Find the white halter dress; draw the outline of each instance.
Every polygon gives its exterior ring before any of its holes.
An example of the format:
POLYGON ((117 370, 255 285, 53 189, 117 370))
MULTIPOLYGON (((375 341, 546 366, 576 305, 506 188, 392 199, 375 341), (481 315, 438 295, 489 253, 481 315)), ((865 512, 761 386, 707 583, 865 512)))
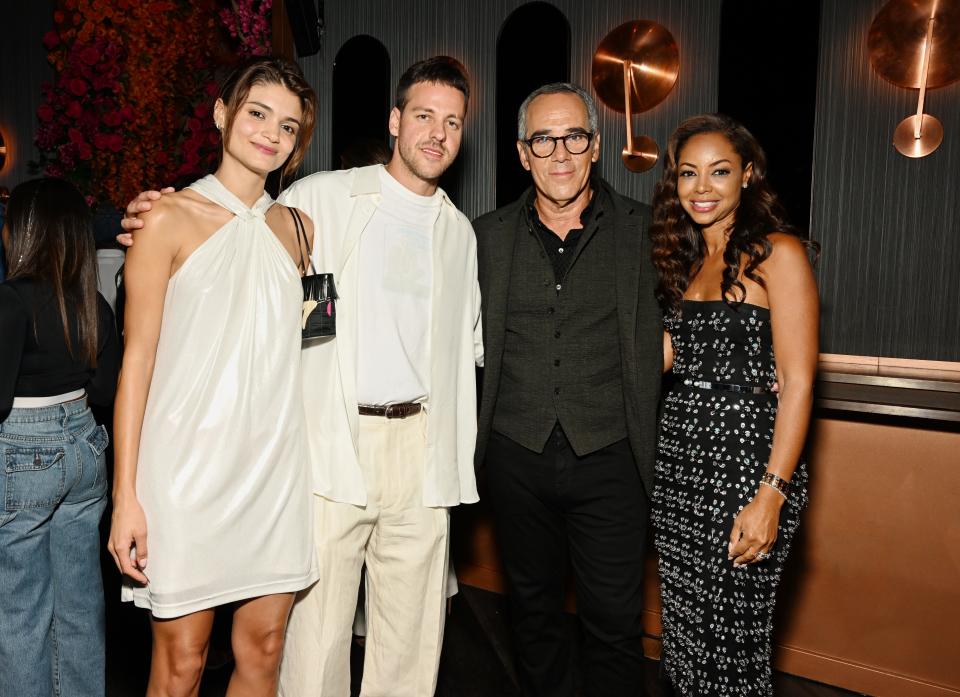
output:
POLYGON ((317 579, 312 533, 309 470, 300 376, 301 282, 292 259, 263 219, 273 200, 266 193, 249 209, 212 175, 193 183, 189 188, 230 211, 236 216, 198 247, 168 281, 156 360, 142 429, 137 472, 137 495, 147 517, 148 583, 145 587, 126 584, 121 597, 149 610, 158 618, 175 617, 245 598, 304 589, 317 579))

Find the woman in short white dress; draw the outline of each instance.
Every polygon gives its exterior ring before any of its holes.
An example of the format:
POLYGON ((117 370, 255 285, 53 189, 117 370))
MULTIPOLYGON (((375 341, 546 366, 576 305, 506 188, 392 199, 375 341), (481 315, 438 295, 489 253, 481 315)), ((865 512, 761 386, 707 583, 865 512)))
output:
POLYGON ((110 550, 126 579, 123 598, 151 611, 154 641, 148 695, 197 695, 216 605, 237 602, 232 637, 235 666, 228 695, 274 695, 286 621, 295 593, 317 579, 311 535, 308 469, 299 372, 302 259, 309 255, 313 226, 303 214, 304 234, 298 234, 294 211, 275 203, 264 190, 267 174, 281 167, 289 175, 299 166, 313 130, 317 99, 295 64, 281 59, 259 58, 240 66, 224 82, 213 115, 223 138, 222 160, 215 173, 155 202, 126 261, 125 347, 115 412, 116 456, 110 550))

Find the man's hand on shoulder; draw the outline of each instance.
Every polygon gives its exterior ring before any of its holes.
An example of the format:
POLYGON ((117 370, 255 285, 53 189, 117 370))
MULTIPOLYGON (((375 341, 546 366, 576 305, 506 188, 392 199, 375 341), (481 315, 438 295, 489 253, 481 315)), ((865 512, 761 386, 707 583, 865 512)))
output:
POLYGON ((160 200, 162 195, 174 192, 174 187, 165 187, 159 191, 151 190, 142 192, 127 205, 124 218, 120 221, 124 232, 117 235, 116 239, 119 244, 129 247, 133 245, 133 233, 143 227, 145 221, 139 217, 141 213, 145 213, 153 209, 153 202, 160 200))

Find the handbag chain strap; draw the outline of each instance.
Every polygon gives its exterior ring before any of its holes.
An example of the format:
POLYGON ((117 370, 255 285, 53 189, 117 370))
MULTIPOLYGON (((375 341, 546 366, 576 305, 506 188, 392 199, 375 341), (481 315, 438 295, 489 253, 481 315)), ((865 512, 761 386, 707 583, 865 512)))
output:
MULTIPOLYGON (((305 238, 306 238, 304 225, 297 209, 293 207, 289 207, 288 209, 293 217, 295 224, 299 254, 300 256, 299 267, 303 276, 307 275, 307 267, 304 260, 303 249, 305 245, 305 238)), ((312 250, 307 246, 310 269, 316 274, 312 259, 312 250)))

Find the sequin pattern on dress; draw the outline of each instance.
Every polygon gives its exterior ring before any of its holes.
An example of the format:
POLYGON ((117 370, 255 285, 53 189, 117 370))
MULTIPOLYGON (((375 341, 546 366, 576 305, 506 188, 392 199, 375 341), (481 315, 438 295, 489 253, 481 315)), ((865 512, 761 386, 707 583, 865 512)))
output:
POLYGON ((782 509, 777 538, 770 560, 736 569, 727 558, 727 545, 734 518, 752 499, 769 458, 778 400, 771 394, 746 394, 684 385, 684 380, 717 382, 770 389, 776 380, 769 310, 745 303, 734 308, 721 301, 684 301, 681 312, 664 320, 674 348, 674 383, 666 395, 660 423, 653 505, 653 518, 661 581, 664 665, 677 691, 682 696, 772 696, 770 661, 772 622, 776 589, 807 497, 807 469, 802 461, 793 475, 789 499, 782 509))

